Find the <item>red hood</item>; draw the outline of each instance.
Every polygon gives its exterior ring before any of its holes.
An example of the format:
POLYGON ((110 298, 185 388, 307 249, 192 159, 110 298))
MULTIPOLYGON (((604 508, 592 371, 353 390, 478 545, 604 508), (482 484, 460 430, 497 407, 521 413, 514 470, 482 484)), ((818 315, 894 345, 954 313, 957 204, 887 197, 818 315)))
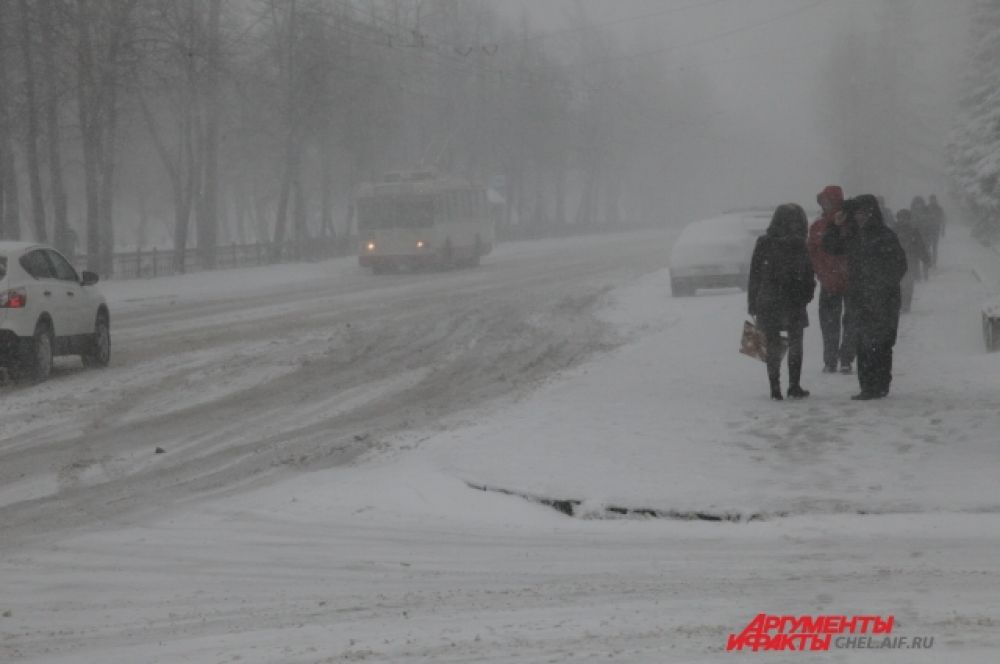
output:
POLYGON ((844 200, 844 194, 842 188, 836 185, 827 185, 817 196, 817 202, 825 198, 833 204, 829 212, 824 212, 822 217, 830 221, 834 213, 842 208, 844 200))

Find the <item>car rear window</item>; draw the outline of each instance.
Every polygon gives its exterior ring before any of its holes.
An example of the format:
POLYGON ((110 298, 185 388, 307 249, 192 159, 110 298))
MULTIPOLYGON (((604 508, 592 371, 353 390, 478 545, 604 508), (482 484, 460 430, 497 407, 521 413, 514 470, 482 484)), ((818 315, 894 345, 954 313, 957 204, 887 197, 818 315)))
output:
POLYGON ((28 274, 35 278, 55 278, 54 271, 50 263, 41 250, 33 250, 22 256, 19 261, 21 265, 28 274))
POLYGON ((0 256, 0 280, 5 278, 7 270, 7 256, 0 256))

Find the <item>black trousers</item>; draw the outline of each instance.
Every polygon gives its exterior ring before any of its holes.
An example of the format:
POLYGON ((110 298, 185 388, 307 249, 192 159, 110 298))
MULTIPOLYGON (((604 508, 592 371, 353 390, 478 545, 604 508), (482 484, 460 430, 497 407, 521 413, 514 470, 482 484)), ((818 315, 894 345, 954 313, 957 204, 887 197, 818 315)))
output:
POLYGON ((868 339, 860 341, 857 346, 857 373, 861 390, 864 392, 884 395, 888 394, 892 378, 893 343, 889 340, 868 339))
POLYGON ((854 359, 858 343, 853 317, 846 303, 846 297, 842 294, 833 294, 821 288, 818 305, 820 324, 823 340, 823 358, 825 366, 836 367, 838 362, 842 365, 849 365, 854 359))
MULTIPOLYGON (((801 373, 803 358, 803 327, 793 326, 788 331, 788 370, 789 378, 788 383, 789 387, 800 385, 801 373)), ((781 349, 780 327, 768 327, 764 329, 767 342, 767 369, 769 381, 772 388, 780 389, 780 371, 782 358, 781 349)))

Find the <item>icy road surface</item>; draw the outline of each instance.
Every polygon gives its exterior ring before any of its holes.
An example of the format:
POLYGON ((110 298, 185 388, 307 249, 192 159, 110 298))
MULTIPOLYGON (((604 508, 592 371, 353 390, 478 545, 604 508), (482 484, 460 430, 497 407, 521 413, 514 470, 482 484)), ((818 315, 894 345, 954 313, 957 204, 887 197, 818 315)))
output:
POLYGON ((612 288, 665 264, 671 235, 657 233, 502 246, 477 270, 372 277, 351 260, 109 284, 105 287, 112 313, 113 365, 105 371, 83 371, 77 358, 60 358, 52 380, 39 386, 4 386, 0 408, 0 527, 5 545, 24 536, 122 518, 134 510, 160 512, 177 500, 195 500, 206 492, 225 491, 253 482, 272 481, 274 473, 341 464, 379 445, 381 436, 403 428, 433 426, 440 417, 510 391, 524 391, 536 381, 613 343, 612 331, 593 316, 596 302, 612 288))

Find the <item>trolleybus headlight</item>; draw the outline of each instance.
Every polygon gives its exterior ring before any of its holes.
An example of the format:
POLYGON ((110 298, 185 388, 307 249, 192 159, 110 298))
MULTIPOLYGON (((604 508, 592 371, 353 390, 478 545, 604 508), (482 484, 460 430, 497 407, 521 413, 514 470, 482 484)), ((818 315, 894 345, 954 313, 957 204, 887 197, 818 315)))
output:
POLYGON ((416 244, 416 246, 419 250, 420 249, 424 248, 424 241, 420 240, 418 240, 416 244))
POLYGON ((375 244, 373 241, 369 241, 366 246, 367 250, 371 252, 375 250, 375 244))

